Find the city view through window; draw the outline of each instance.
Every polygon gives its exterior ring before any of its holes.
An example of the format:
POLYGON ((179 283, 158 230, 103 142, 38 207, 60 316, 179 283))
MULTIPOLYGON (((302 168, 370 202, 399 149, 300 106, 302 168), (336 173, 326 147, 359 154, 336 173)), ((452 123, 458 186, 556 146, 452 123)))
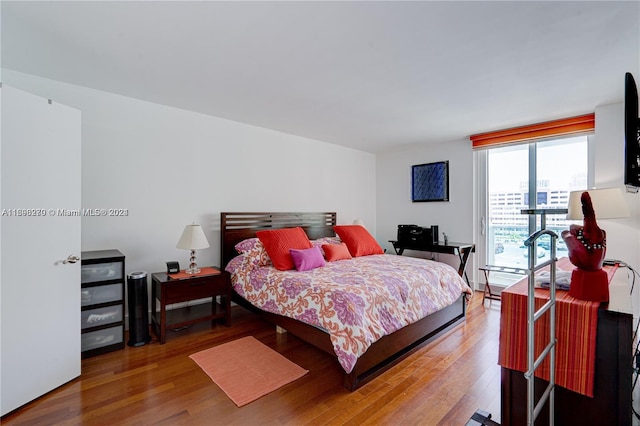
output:
MULTIPOLYGON (((488 178, 487 263, 493 265, 520 268, 528 267, 528 250, 523 243, 530 234, 541 227, 539 215, 534 229, 529 227, 529 215, 520 213, 522 209, 566 209, 570 191, 587 189, 588 165, 588 145, 586 136, 544 141, 535 143, 493 149, 488 152, 488 178), (529 203, 529 191, 536 191, 533 203, 529 203), (534 171, 530 170, 530 163, 535 167, 534 171)), ((560 235, 573 222, 566 220, 566 214, 548 214, 546 218, 546 228, 558 233, 557 257, 568 256, 567 249, 560 235)), ((538 242, 536 250, 537 263, 550 259, 550 239, 543 237, 538 242)), ((514 276, 513 282, 520 277, 514 276)))

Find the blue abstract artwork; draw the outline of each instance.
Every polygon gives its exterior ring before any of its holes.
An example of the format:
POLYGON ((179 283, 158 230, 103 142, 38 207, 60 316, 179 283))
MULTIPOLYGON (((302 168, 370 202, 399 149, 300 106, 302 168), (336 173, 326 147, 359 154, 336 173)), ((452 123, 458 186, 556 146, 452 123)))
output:
POLYGON ((449 201, 449 161, 437 162, 412 166, 412 201, 416 202, 437 201, 449 201))

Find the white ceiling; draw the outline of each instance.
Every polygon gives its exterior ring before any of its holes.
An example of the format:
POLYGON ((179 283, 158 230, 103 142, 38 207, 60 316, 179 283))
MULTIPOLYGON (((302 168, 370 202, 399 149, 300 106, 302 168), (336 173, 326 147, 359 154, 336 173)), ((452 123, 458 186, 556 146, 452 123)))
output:
POLYGON ((283 2, 153 1, 131 2, 75 1, 19 2, 1 1, 2 67, 9 69, 268 128, 371 152, 380 152, 405 144, 443 142, 462 139, 476 133, 591 112, 598 106, 623 100, 624 73, 628 71, 640 78, 640 2, 483 2, 367 2, 283 2))

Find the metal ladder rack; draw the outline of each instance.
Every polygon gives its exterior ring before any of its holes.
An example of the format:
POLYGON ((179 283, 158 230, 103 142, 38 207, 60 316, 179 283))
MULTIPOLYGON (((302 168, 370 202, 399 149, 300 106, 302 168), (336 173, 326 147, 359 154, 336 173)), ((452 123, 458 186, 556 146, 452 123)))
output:
POLYGON ((545 229, 541 229, 530 236, 524 243, 528 248, 529 254, 527 275, 528 279, 527 334, 527 370, 524 375, 527 381, 527 424, 533 426, 536 419, 547 400, 549 401, 549 424, 554 425, 555 373, 556 351, 556 255, 556 246, 558 235, 552 231, 545 229), (548 266, 550 270, 549 299, 540 309, 535 310, 535 272, 548 266), (536 359, 535 354, 535 322, 547 312, 549 312, 550 339, 541 354, 536 359), (535 400, 534 383, 535 372, 548 355, 550 359, 550 376, 548 386, 536 404, 535 400), (551 247, 550 259, 536 266, 537 239, 544 235, 550 235, 551 247))
MULTIPOLYGON (((556 319, 556 251, 558 235, 552 231, 546 229, 546 214, 567 214, 568 209, 522 209, 521 214, 536 215, 541 215, 541 230, 530 235, 524 243, 528 250, 528 266, 526 270, 520 268, 500 267, 488 265, 480 269, 485 271, 485 278, 487 272, 493 270, 520 274, 524 273, 528 276, 527 321, 527 370, 524 374, 527 384, 527 424, 532 426, 547 400, 549 401, 549 425, 554 426, 555 396, 556 329, 555 325, 556 319), (535 308, 535 273, 546 266, 550 267, 549 289, 551 299, 536 312, 535 308), (536 360, 535 356, 535 321, 541 318, 547 311, 550 316, 550 338, 548 344, 536 360), (534 391, 535 371, 542 363, 547 356, 550 356, 550 382, 536 405, 534 391), (537 252, 537 240, 544 235, 550 235, 550 259, 536 266, 537 252)), ((477 410, 465 426, 490 425, 499 425, 491 419, 491 415, 483 410, 477 410)))

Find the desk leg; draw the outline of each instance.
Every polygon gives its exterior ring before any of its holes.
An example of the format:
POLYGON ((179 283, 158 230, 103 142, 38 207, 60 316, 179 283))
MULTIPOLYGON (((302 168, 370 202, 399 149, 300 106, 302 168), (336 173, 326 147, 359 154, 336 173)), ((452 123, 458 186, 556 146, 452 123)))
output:
POLYGON ((458 254, 460 261, 458 272, 461 277, 465 278, 466 282, 470 287, 470 282, 468 277, 466 271, 465 272, 467 262, 472 250, 471 248, 468 249, 458 250, 458 254))

